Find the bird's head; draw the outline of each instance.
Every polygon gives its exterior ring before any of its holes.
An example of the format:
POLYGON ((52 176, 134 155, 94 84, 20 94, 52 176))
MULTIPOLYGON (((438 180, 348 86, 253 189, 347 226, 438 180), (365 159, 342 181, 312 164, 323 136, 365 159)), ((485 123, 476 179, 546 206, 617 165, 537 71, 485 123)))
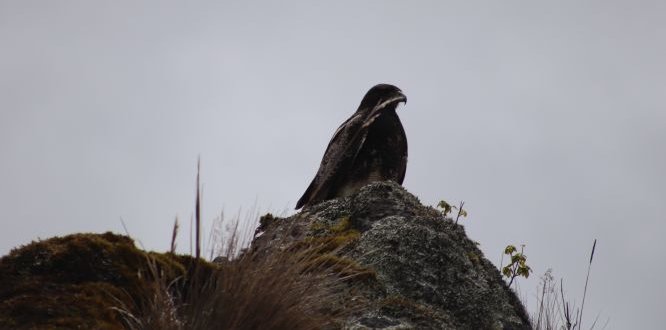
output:
POLYGON ((390 108, 388 107, 394 108, 401 102, 406 104, 407 100, 406 96, 403 93, 398 87, 388 84, 378 84, 371 88, 365 95, 359 107, 359 110, 364 109, 371 109, 380 107, 383 108, 390 108))

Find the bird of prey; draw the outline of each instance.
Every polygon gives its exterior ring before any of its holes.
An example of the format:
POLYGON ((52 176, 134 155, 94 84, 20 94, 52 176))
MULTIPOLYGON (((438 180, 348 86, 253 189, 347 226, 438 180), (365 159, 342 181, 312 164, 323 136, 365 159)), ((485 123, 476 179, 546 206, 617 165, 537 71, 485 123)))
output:
POLYGON ((391 180, 402 184, 405 175, 407 160, 407 142, 405 133, 396 111, 397 105, 403 101, 406 105, 407 99, 400 89, 392 85, 386 84, 378 84, 370 89, 363 98, 357 111, 336 130, 325 152, 319 168, 313 180, 303 195, 297 203, 296 209, 334 198, 350 195, 371 182, 391 180))

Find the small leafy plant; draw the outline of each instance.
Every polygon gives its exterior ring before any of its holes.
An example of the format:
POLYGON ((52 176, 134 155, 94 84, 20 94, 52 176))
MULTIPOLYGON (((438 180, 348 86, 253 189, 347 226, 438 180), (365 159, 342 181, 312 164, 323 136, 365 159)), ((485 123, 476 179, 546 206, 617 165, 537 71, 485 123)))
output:
POLYGON ((442 210, 443 215, 446 216, 454 210, 458 211, 455 222, 457 224, 460 217, 467 217, 468 213, 464 208, 463 210, 464 202, 465 201, 461 201, 460 205, 457 207, 450 204, 446 201, 445 200, 441 200, 437 205, 437 207, 441 208, 442 210))
POLYGON ((527 257, 524 253, 524 249, 525 245, 521 245, 521 249, 519 253, 514 245, 508 245, 505 249, 504 254, 510 256, 510 261, 507 265, 502 268, 502 273, 505 277, 509 279, 508 285, 510 288, 513 282, 516 277, 521 276, 527 278, 529 277, 530 272, 532 272, 531 268, 526 264, 527 257))

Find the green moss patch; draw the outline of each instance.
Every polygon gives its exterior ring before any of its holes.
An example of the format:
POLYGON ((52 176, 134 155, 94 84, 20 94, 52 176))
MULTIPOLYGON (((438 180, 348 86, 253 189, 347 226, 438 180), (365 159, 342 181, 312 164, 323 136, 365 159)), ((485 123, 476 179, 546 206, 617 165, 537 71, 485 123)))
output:
POLYGON ((310 230, 314 232, 315 234, 293 244, 293 250, 308 251, 312 254, 304 264, 306 269, 327 269, 339 275, 340 277, 355 281, 376 280, 376 273, 373 269, 362 266, 350 258, 344 256, 343 250, 350 245, 356 242, 360 237, 360 232, 353 228, 349 217, 341 217, 336 223, 329 225, 320 222, 316 222, 310 225, 310 230))
MULTIPOLYGON (((105 232, 104 234, 76 234, 34 242, 14 250, 0 259, 0 328, 70 329, 75 328, 115 329, 122 327, 122 316, 113 308, 125 306, 133 307, 146 305, 154 287, 153 283, 155 271, 150 269, 147 260, 152 260, 162 279, 169 281, 180 279, 185 283, 192 268, 199 263, 211 270, 211 266, 195 261, 190 257, 167 254, 148 253, 135 248, 132 238, 105 232)), ((137 313, 141 311, 129 310, 137 313)))

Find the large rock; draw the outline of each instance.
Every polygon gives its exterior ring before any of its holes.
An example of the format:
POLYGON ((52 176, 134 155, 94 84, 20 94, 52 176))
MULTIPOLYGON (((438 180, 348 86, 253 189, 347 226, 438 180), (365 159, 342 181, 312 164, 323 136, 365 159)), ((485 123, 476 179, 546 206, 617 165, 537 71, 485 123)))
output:
POLYGON ((520 301, 504 282, 498 270, 485 258, 475 242, 467 238, 463 228, 433 208, 424 206, 401 186, 391 182, 381 182, 366 186, 353 196, 327 201, 310 207, 288 218, 264 217, 252 247, 256 251, 286 248, 291 243, 307 242, 311 244, 322 244, 326 253, 336 255, 328 258, 344 269, 348 276, 346 290, 341 290, 339 302, 331 302, 332 308, 353 309, 350 316, 340 321, 340 326, 351 329, 530 329, 529 319, 520 301))

